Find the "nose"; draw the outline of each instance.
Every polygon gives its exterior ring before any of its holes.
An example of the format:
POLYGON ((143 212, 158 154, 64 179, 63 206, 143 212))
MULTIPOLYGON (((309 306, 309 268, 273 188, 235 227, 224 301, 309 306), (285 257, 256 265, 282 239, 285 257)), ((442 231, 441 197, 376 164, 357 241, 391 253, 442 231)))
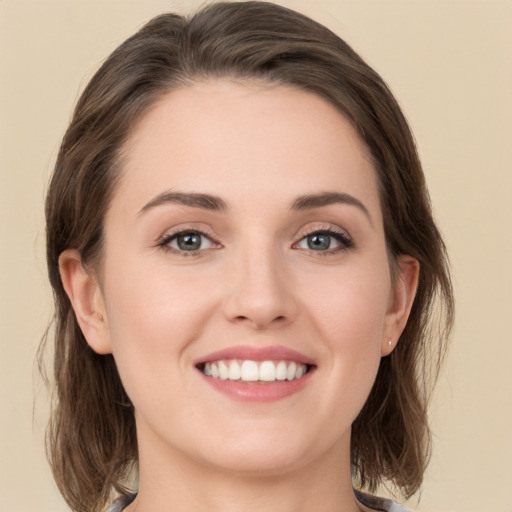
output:
POLYGON ((232 263, 228 272, 228 292, 223 305, 226 318, 231 322, 245 325, 256 330, 264 330, 286 325, 293 321, 297 313, 297 305, 293 291, 293 280, 290 275, 283 260, 270 249, 265 252, 259 251, 247 251, 237 257, 232 263))

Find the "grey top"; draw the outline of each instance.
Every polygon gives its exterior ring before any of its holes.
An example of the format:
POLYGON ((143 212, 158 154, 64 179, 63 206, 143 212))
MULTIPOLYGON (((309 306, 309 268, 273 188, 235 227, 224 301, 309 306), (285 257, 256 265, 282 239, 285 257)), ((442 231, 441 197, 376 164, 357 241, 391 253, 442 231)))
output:
POLYGON ((134 495, 126 496, 122 496, 116 499, 111 505, 108 509, 107 512, 120 512, 126 507, 135 499, 136 495, 137 494, 132 494, 134 495))
POLYGON ((405 506, 393 501, 389 499, 379 497, 366 494, 356 490, 354 490, 357 499, 360 503, 369 508, 372 509, 385 512, 413 512, 405 506))
MULTIPOLYGON (((412 512, 404 506, 389 499, 383 498, 362 493, 360 491, 354 490, 355 494, 358 501, 363 505, 371 509, 384 512, 412 512)), ((136 494, 129 496, 123 496, 115 500, 109 508, 107 512, 120 512, 135 499, 136 494)))

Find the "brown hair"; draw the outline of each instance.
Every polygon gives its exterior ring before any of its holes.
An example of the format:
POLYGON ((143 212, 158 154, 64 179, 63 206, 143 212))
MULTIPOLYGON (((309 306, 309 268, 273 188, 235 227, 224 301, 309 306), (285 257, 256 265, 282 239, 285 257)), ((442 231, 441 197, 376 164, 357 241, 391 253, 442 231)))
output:
POLYGON ((444 244, 433 220, 427 189, 411 132, 397 103, 381 78, 341 39, 325 27, 296 12, 265 2, 212 3, 189 19, 170 13, 154 18, 110 55, 84 90, 61 145, 46 201, 48 270, 56 305, 54 375, 57 393, 48 433, 48 454, 58 486, 73 511, 100 511, 114 490, 126 495, 132 469, 137 465, 137 445, 133 409, 124 390, 112 355, 98 355, 86 344, 59 276, 58 256, 66 249, 79 249, 84 263, 94 269, 101 254, 103 221, 120 170, 119 161, 124 142, 137 121, 162 95, 177 87, 213 77, 228 77, 293 85, 327 99, 349 119, 372 154, 379 184, 384 226, 392 270, 399 254, 408 254, 420 262, 419 286, 407 325, 393 354, 383 359, 371 394, 352 427, 352 470, 356 484, 371 491, 381 483, 392 483, 407 497, 420 487, 429 455, 430 439, 426 410, 431 388, 437 374, 452 321, 453 299, 444 244))

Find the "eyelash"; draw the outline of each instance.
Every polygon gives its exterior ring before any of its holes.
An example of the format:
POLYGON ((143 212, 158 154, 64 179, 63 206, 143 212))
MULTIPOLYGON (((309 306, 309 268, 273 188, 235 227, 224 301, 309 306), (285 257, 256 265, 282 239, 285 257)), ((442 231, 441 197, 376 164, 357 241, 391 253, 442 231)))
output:
MULTIPOLYGON (((292 247, 299 250, 298 244, 309 237, 315 235, 326 235, 335 239, 341 245, 332 249, 320 250, 304 249, 319 256, 327 256, 340 253, 348 250, 354 247, 354 242, 345 232, 330 228, 318 228, 312 229, 302 235, 298 242, 294 243, 292 247)), ((221 247, 221 244, 215 240, 212 236, 198 229, 183 229, 167 234, 157 243, 157 247, 167 252, 171 252, 179 255, 183 257, 200 257, 204 251, 212 250, 213 249, 182 250, 171 247, 168 245, 181 235, 196 235, 207 239, 221 247)))
POLYGON ((198 229, 181 229, 174 232, 167 234, 158 242, 157 246, 166 252, 171 252, 182 257, 197 257, 201 256, 203 252, 211 249, 204 249, 190 250, 190 251, 173 248, 169 244, 180 236, 187 235, 195 235, 209 240, 220 247, 220 244, 210 235, 198 229))
POLYGON ((299 241, 294 244, 294 248, 301 242, 311 236, 316 235, 327 235, 333 238, 340 243, 341 246, 321 251, 309 249, 309 252, 319 256, 328 256, 344 252, 354 247, 354 243, 350 236, 346 232, 330 227, 325 228, 314 228, 302 235, 299 241))

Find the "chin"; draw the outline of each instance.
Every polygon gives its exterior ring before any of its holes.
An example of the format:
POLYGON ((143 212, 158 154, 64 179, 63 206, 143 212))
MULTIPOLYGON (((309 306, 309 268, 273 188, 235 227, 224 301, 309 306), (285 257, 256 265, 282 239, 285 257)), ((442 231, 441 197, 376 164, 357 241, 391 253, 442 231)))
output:
POLYGON ((243 476, 259 476, 263 477, 283 475, 297 470, 311 463, 316 459, 320 459, 330 446, 318 443, 318 436, 305 437, 298 434, 296 427, 293 431, 277 427, 271 430, 260 429, 249 434, 246 430, 244 436, 224 436, 222 442, 214 443, 215 449, 202 451, 202 455, 209 459, 208 464, 216 466, 221 470, 243 476))
POLYGON ((246 450, 244 453, 228 454, 214 462, 220 470, 227 472, 236 474, 242 477, 273 477, 288 474, 307 464, 303 454, 293 453, 288 453, 284 450, 279 453, 275 451, 259 450, 250 451, 246 450))

